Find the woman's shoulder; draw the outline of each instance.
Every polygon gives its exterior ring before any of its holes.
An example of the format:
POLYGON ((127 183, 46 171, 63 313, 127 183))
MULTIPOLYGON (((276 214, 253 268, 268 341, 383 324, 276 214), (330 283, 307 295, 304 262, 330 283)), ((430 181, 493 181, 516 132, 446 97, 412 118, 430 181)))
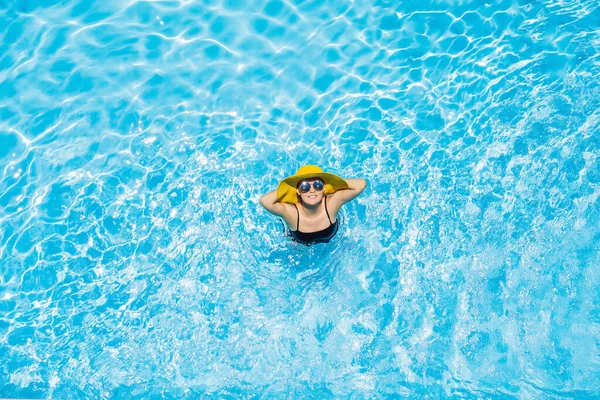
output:
POLYGON ((328 195, 325 200, 327 201, 325 203, 328 211, 332 212, 332 211, 337 213, 343 204, 341 201, 338 201, 338 197, 334 194, 328 195))

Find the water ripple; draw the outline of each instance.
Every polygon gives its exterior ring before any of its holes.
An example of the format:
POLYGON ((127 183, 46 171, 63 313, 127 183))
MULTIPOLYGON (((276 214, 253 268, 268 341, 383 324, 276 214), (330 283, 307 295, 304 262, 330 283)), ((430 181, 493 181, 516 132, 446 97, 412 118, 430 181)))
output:
POLYGON ((370 2, 263 1, 77 2, 24 0, 0 3, 0 391, 3 397, 109 398, 254 397, 531 397, 598 397, 599 221, 599 23, 600 7, 591 0, 520 2, 370 2), (340 232, 332 243, 305 248, 291 242, 280 222, 260 210, 258 198, 304 163, 315 163, 343 176, 368 178, 368 191, 342 211, 340 232))

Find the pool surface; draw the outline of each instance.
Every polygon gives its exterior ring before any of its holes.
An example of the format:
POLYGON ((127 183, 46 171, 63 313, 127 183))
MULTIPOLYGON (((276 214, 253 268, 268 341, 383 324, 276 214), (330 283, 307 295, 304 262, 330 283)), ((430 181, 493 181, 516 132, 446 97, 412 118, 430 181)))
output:
POLYGON ((0 0, 0 398, 270 399, 441 399, 600 399, 600 4, 595 0, 448 1, 194 0, 144 1, 0 0), (338 233, 332 242, 306 247, 292 242, 281 221, 260 207, 259 198, 304 164, 316 164, 343 177, 367 179, 366 192, 342 209, 338 233))

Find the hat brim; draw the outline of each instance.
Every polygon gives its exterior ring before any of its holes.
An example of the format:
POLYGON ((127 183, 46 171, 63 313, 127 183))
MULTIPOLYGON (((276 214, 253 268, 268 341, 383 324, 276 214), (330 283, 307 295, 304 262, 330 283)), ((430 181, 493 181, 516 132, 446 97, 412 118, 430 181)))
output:
POLYGON ((331 173, 319 172, 320 173, 315 173, 291 176, 286 178, 280 182, 277 191, 277 201, 284 203, 294 204, 298 203, 298 198, 296 190, 296 186, 300 181, 311 178, 320 178, 325 183, 324 192, 324 196, 330 195, 341 189, 348 189, 349 187, 348 183, 340 177, 331 173))

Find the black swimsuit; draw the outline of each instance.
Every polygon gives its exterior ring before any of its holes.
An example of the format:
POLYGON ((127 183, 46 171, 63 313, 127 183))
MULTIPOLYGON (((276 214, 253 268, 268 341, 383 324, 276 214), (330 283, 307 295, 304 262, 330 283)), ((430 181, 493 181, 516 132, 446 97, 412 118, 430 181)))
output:
MULTIPOLYGON (((330 226, 322 230, 314 232, 305 233, 298 230, 294 231, 289 230, 291 235, 294 240, 306 245, 309 245, 313 243, 326 243, 330 241, 335 235, 337 231, 338 226, 337 219, 335 223, 331 223, 326 204, 326 196, 325 198, 325 208, 328 218, 330 222, 330 226)), ((297 209, 298 219, 297 228, 299 228, 299 211, 295 203, 296 211, 297 209)))

